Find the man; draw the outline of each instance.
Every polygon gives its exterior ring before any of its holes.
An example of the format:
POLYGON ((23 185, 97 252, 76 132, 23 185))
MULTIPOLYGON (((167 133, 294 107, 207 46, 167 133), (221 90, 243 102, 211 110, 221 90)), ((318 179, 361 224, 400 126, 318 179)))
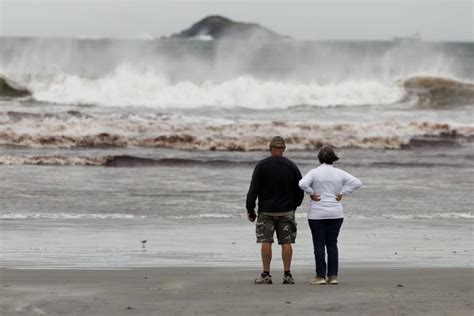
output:
POLYGON ((305 193, 299 188, 298 183, 302 176, 295 163, 283 156, 286 146, 283 138, 275 135, 269 144, 271 156, 259 161, 254 170, 246 202, 247 213, 249 221, 254 222, 257 217, 256 230, 257 243, 261 243, 261 253, 263 268, 262 274, 255 280, 255 284, 272 284, 270 272, 270 265, 272 257, 272 247, 274 232, 276 231, 279 244, 282 248, 282 256, 284 269, 283 284, 295 284, 290 270, 292 255, 292 245, 295 241, 297 232, 295 218, 295 209, 301 205, 305 193), (255 202, 258 197, 258 218, 255 210, 255 202))

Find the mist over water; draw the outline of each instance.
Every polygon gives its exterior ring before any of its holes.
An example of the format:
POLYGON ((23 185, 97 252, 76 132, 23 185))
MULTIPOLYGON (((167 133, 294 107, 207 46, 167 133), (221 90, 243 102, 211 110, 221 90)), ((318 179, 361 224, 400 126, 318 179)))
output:
POLYGON ((266 42, 175 40, 88 40, 66 39, 21 39, 5 38, 0 40, 0 73, 32 90, 34 100, 45 102, 107 106, 144 106, 156 109, 194 108, 206 106, 227 107, 244 107, 253 109, 282 108, 301 105, 318 106, 342 106, 391 104, 403 98, 403 92, 397 81, 417 75, 428 75, 472 81, 474 70, 473 64, 474 48, 471 44, 438 43, 354 42, 304 42, 290 41, 266 42))

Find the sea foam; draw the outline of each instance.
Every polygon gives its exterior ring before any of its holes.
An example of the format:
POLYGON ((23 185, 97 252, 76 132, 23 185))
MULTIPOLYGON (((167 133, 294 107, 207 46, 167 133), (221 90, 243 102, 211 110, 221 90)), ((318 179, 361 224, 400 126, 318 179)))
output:
POLYGON ((223 108, 242 107, 257 109, 275 109, 301 105, 321 107, 342 105, 347 106, 370 105, 386 105, 399 101, 404 95, 403 89, 394 82, 362 81, 346 81, 330 83, 306 82, 302 83, 281 81, 263 80, 250 76, 243 76, 222 82, 214 81, 193 82, 189 81, 172 82, 159 74, 138 72, 130 67, 121 67, 112 74, 106 77, 95 79, 84 78, 72 75, 57 75, 42 81, 31 82, 28 86, 36 100, 44 102, 68 104, 80 104, 121 107, 144 106, 156 109, 176 109, 197 108, 206 106, 223 108))

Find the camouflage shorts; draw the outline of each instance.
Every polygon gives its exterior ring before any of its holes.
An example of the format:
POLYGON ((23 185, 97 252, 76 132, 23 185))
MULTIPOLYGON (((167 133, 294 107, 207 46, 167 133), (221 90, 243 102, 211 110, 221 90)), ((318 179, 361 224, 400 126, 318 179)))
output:
POLYGON ((268 215, 268 213, 259 213, 256 224, 256 231, 257 243, 273 243, 274 241, 273 237, 276 230, 278 242, 280 244, 296 243, 295 242, 297 231, 297 224, 296 224, 294 212, 292 212, 291 215, 277 216, 268 215))

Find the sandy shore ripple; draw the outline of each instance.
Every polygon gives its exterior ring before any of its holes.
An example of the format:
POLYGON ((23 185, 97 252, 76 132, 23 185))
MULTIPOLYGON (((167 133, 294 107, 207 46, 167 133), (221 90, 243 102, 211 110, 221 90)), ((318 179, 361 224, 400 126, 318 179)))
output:
POLYGON ((1 315, 264 315, 426 315, 473 315, 473 268, 342 268, 339 285, 314 286, 307 282, 314 276, 311 267, 293 270, 297 285, 281 285, 281 270, 272 271, 274 285, 255 285, 251 283, 258 272, 257 267, 252 269, 206 268, 145 268, 126 270, 29 270, 1 269, 0 308, 1 315))

